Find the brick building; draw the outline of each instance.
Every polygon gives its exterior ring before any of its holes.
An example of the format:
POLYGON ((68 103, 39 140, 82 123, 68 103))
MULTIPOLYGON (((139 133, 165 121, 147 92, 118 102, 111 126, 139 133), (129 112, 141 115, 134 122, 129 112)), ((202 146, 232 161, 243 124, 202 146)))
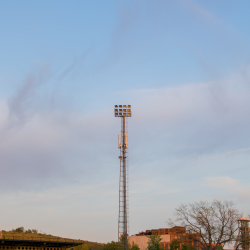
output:
POLYGON ((197 249, 201 249, 197 241, 193 239, 199 237, 198 235, 191 235, 186 233, 186 231, 185 227, 178 227, 176 226, 172 228, 162 228, 158 229, 146 230, 145 232, 141 232, 137 234, 130 236, 129 239, 130 244, 134 243, 133 242, 139 246, 141 250, 146 250, 147 248, 147 244, 149 239, 148 236, 153 234, 154 233, 161 236, 162 240, 160 245, 166 249, 170 249, 170 245, 174 239, 181 241, 181 245, 185 243, 192 245, 197 249))

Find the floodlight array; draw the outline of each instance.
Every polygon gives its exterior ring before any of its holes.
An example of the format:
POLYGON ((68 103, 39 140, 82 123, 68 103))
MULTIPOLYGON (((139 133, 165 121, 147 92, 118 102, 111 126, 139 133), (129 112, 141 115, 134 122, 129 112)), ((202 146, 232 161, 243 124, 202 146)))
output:
POLYGON ((115 117, 131 117, 132 114, 131 109, 131 105, 115 105, 115 107, 114 111, 115 117))

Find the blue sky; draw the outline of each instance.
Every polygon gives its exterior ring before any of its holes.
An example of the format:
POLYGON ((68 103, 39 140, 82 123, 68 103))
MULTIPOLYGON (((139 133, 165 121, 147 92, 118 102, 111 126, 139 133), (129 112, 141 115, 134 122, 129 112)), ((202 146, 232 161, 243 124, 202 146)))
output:
POLYGON ((114 104, 131 104, 133 114, 129 121, 130 216, 130 233, 134 234, 147 229, 167 227, 166 221, 174 215, 174 208, 180 204, 203 200, 226 199, 234 201, 238 209, 247 216, 249 207, 250 187, 248 182, 250 158, 249 128, 250 116, 250 64, 249 1, 196 1, 186 0, 164 1, 73 1, 13 1, 0 1, 1 56, 0 61, 0 121, 1 137, 0 146, 1 172, 0 179, 1 215, 1 229, 9 230, 21 226, 38 229, 50 234, 101 242, 106 242, 117 239, 119 167, 117 137, 120 132, 120 120, 113 116, 114 104))

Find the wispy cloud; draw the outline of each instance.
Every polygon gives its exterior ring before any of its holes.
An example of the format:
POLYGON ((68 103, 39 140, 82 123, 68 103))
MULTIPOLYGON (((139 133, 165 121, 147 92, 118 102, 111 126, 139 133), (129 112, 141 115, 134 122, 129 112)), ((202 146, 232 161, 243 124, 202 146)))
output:
POLYGON ((180 1, 176 1, 183 6, 193 14, 197 16, 198 18, 211 23, 216 24, 220 23, 221 22, 219 18, 218 18, 213 14, 207 10, 203 8, 199 5, 193 1, 189 0, 178 0, 180 1))
POLYGON ((208 177, 206 178, 207 184, 209 187, 220 188, 227 188, 231 186, 235 186, 238 182, 239 184, 239 180, 235 179, 231 177, 223 176, 216 176, 214 177, 208 177))
POLYGON ((232 178, 233 177, 223 176, 216 176, 212 177, 209 177, 205 178, 206 182, 209 187, 218 189, 222 192, 228 197, 228 196, 232 198, 238 202, 245 202, 250 196, 250 186, 246 184, 243 184, 240 180, 232 178))
MULTIPOLYGON (((172 162, 192 156, 200 156, 206 154, 231 154, 244 151, 248 142, 240 138, 247 138, 250 109, 250 91, 244 84, 244 80, 239 74, 219 82, 188 84, 183 86, 154 89, 146 89, 132 90, 121 93, 127 96, 129 100, 133 100, 133 116, 131 123, 130 142, 133 148, 130 156, 134 164, 143 163, 146 171, 153 163, 163 166, 168 162, 168 166, 172 162), (213 98, 210 91, 215 85, 222 85, 224 90, 220 92, 216 91, 220 102, 213 98)), ((23 124, 20 128, 12 129, 1 136, 6 140, 0 144, 0 154, 2 158, 2 185, 27 187, 26 180, 31 177, 36 181, 32 185, 44 186, 50 185, 52 179, 67 179, 69 174, 73 179, 78 177, 75 173, 79 171, 88 175, 93 175, 97 169, 101 170, 109 164, 102 159, 109 159, 113 164, 115 152, 112 145, 116 145, 116 137, 113 130, 116 123, 111 119, 113 111, 101 110, 88 116, 83 112, 77 112, 73 109, 62 113, 60 109, 48 109, 44 112, 29 112, 29 101, 36 105, 36 97, 42 98, 39 91, 40 81, 25 83, 23 88, 15 94, 9 107, 11 115, 19 122, 14 124, 23 124), (12 178, 16 178, 16 185, 6 184, 4 180, 11 170, 12 178), (96 145, 104 147, 101 151, 97 150, 96 145)), ((0 119, 4 124, 9 118, 3 112, 0 119)))
POLYGON ((41 101, 42 97, 39 98, 39 89, 43 83, 44 85, 51 75, 51 69, 46 65, 38 65, 37 69, 32 73, 29 74, 23 82, 18 88, 16 92, 9 99, 8 105, 9 109, 9 116, 7 122, 7 128, 12 128, 13 126, 22 125, 29 119, 34 115, 35 111, 38 107, 39 102, 38 97, 41 101))

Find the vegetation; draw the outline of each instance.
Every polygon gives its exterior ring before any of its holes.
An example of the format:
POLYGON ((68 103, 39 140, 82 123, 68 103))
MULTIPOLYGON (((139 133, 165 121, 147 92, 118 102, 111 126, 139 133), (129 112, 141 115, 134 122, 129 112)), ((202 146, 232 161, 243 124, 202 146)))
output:
MULTIPOLYGON (((108 243, 103 246, 103 250, 118 250, 118 246, 122 247, 123 245, 124 238, 122 236, 120 239, 120 242, 118 242, 112 241, 108 243)), ((140 250, 139 246, 133 242, 131 246, 128 242, 128 250, 140 250)))
POLYGON ((118 247, 120 243, 118 242, 112 241, 104 245, 103 250, 118 250, 118 247))
MULTIPOLYGON (((193 246, 189 244, 185 243, 183 244, 182 245, 181 250, 195 250, 197 249, 193 246)), ((222 250, 223 250, 223 249, 222 248, 222 250)))
POLYGON ((133 242, 131 246, 130 245, 130 250, 140 250, 139 246, 133 242))
MULTIPOLYGON (((180 248, 180 243, 182 242, 176 239, 175 239, 171 242, 170 246, 170 250, 179 250, 180 248)), ((186 244, 184 248, 182 246, 182 250, 188 250, 190 250, 188 248, 186 249, 186 245, 187 246, 186 244)))
POLYGON ((161 249, 160 243, 162 239, 160 236, 161 235, 156 235, 156 233, 151 234, 153 235, 146 236, 149 238, 148 245, 148 250, 161 250, 162 248, 161 249))
POLYGON ((18 233, 32 233, 37 234, 38 232, 39 231, 35 229, 31 229, 25 230, 24 227, 17 227, 19 228, 13 229, 9 232, 18 233))
POLYGON ((105 244, 92 242, 86 241, 85 240, 84 244, 80 245, 76 247, 73 248, 76 250, 103 250, 104 246, 104 245, 105 244))
MULTIPOLYGON (((176 220, 174 221, 170 220, 169 223, 171 226, 175 226, 176 222, 182 226, 185 227, 188 233, 188 240, 191 241, 196 242, 201 245, 204 250, 218 249, 223 246, 227 243, 230 243, 235 240, 238 227, 237 224, 237 219, 241 216, 238 211, 234 207, 234 203, 227 201, 222 202, 215 199, 213 202, 204 201, 192 203, 185 205, 181 204, 180 206, 176 208, 176 220)), ((185 248, 189 248, 186 245, 185 248)))

